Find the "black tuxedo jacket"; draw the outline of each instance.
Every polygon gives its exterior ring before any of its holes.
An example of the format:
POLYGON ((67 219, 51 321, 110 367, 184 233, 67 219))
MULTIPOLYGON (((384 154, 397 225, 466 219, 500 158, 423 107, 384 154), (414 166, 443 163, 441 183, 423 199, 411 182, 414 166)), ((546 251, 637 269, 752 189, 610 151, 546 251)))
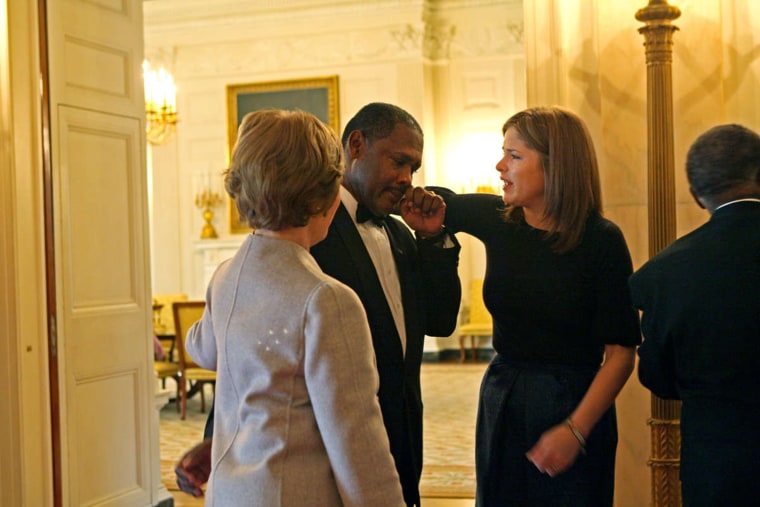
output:
POLYGON ((659 397, 681 399, 682 458, 681 471, 685 505, 749 505, 746 498, 760 499, 760 484, 756 476, 760 463, 760 332, 760 202, 736 202, 715 211, 707 223, 679 239, 650 260, 629 278, 633 302, 642 312, 643 343, 639 349, 639 380, 659 397))
POLYGON ((373 264, 356 227, 345 207, 341 204, 331 225, 326 239, 313 247, 311 251, 323 271, 351 287, 360 297, 367 314, 373 342, 380 382, 378 397, 393 454, 407 505, 420 504, 418 486, 422 468, 422 406, 420 384, 420 373, 425 335, 436 336, 449 336, 455 331, 461 294, 461 287, 457 270, 460 247, 454 238, 455 248, 438 248, 423 240, 416 240, 406 226, 396 218, 388 217, 386 225, 400 281, 406 328, 406 354, 404 355, 400 339, 392 314, 373 264))

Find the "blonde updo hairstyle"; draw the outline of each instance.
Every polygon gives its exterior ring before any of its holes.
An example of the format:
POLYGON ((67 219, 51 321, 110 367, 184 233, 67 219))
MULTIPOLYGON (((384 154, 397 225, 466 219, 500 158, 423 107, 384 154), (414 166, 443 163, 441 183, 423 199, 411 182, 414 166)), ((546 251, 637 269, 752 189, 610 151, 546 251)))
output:
POLYGON ((225 173, 225 189, 234 201, 241 217, 254 229, 281 230, 285 228, 305 226, 311 217, 328 211, 338 192, 344 170, 343 152, 337 134, 310 112, 273 110, 256 111, 246 114, 239 126, 237 140, 233 150, 231 164, 225 173))

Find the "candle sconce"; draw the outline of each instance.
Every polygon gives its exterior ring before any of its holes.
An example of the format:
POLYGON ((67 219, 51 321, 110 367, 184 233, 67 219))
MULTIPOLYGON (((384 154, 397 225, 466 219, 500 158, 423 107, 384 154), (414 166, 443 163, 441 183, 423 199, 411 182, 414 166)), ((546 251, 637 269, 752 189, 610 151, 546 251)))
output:
POLYGON ((215 208, 222 204, 222 198, 219 193, 206 189, 195 196, 195 203, 197 208, 203 210, 202 216, 205 222, 205 224, 202 229, 200 239, 210 239, 217 238, 218 235, 212 223, 214 216, 213 208, 215 208))
POLYGON ((482 184, 476 185, 475 192, 478 193, 495 194, 499 194, 499 189, 493 185, 486 183, 482 184))
POLYGON ((152 304, 153 314, 153 325, 154 333, 159 334, 163 334, 165 331, 165 326, 161 322, 161 311, 164 305, 159 303, 154 299, 152 304))

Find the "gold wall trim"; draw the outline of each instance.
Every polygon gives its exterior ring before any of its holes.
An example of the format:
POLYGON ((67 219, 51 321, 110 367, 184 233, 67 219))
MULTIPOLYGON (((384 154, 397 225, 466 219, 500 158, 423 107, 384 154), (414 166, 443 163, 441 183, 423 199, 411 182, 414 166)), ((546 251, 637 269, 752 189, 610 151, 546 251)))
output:
MULTIPOLYGON (((645 38, 645 51, 647 70, 648 170, 648 190, 649 256, 653 256, 676 239, 676 230, 672 77, 673 33, 679 29, 670 23, 680 16, 680 10, 663 0, 650 0, 648 6, 637 11, 636 19, 646 24, 638 30, 645 38)), ((652 482, 652 506, 657 507, 673 507, 681 505, 680 464, 680 402, 660 399, 652 395, 650 427, 651 441, 651 456, 648 461, 652 482)))

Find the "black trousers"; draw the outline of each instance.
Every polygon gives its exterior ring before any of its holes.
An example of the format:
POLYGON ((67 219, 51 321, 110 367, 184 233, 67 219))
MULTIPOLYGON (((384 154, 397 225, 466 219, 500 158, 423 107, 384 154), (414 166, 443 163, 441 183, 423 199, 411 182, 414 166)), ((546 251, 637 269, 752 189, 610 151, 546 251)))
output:
POLYGON ((481 385, 476 434, 476 472, 477 482, 476 507, 611 507, 613 503, 617 427, 614 405, 601 419, 587 439, 586 455, 581 454, 571 468, 553 478, 538 471, 526 455, 546 430, 564 421, 577 406, 594 377, 595 371, 579 371, 568 367, 539 365, 514 362, 497 354, 488 367, 481 385))

